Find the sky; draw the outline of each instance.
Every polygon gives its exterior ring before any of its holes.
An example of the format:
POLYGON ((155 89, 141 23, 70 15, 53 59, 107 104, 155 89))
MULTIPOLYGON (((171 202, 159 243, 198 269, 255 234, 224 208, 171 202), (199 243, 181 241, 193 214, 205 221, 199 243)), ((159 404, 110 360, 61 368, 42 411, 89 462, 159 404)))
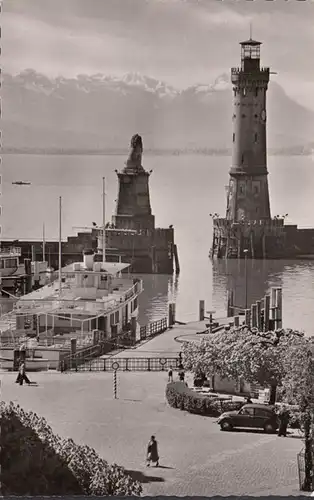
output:
POLYGON ((2 71, 15 74, 27 68, 31 68, 50 77, 60 76, 72 77, 78 74, 101 74, 121 76, 129 72, 136 72, 159 79, 178 88, 182 88, 199 83, 212 83, 217 76, 230 71, 230 67, 240 65, 240 42, 249 38, 251 22, 253 38, 263 42, 261 60, 263 66, 269 66, 278 74, 271 76, 282 85, 288 94, 302 104, 314 110, 314 66, 313 62, 314 40, 314 0, 253 0, 43 0, 4 0, 2 11, 2 71))

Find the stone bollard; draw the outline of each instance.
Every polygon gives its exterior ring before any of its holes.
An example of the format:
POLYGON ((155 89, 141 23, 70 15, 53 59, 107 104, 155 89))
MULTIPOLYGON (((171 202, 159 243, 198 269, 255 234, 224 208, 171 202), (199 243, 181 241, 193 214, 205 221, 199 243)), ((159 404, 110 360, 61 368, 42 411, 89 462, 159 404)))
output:
POLYGON ((234 327, 239 327, 240 323, 240 319, 239 316, 235 316, 234 319, 234 327))
POLYGON ((199 303, 199 321, 204 321, 205 317, 205 302, 204 300, 200 300, 199 303))

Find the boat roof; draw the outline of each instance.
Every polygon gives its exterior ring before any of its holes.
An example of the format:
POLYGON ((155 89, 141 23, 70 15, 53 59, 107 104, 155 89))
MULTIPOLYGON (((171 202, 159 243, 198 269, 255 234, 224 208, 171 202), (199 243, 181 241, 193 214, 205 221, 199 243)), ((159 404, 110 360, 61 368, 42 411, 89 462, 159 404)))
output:
POLYGON ((99 271, 89 270, 84 267, 84 262, 76 262, 62 268, 62 274, 65 273, 74 274, 72 273, 95 274, 101 274, 105 273, 111 275, 115 275, 125 269, 131 266, 129 263, 115 262, 104 262, 106 263, 101 262, 101 270, 99 271), (81 267, 77 270, 75 270, 75 267, 79 265, 81 267))

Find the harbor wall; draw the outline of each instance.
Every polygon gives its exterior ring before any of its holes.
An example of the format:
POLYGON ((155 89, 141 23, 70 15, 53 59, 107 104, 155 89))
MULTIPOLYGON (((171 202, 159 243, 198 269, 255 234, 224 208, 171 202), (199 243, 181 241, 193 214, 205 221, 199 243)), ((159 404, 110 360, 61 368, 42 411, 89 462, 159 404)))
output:
MULTIPOLYGON (((116 230, 111 229, 106 232, 106 259, 110 262, 118 262, 119 260, 131 264, 131 271, 135 273, 162 274, 172 274, 174 270, 174 232, 173 228, 159 228, 150 230, 140 230, 135 233, 132 233, 118 229, 116 230)), ((82 261, 83 251, 90 248, 97 252, 97 247, 102 248, 102 237, 99 230, 92 230, 90 233, 82 232, 75 236, 68 237, 67 240, 62 242, 62 267, 70 264, 74 262, 82 261)), ((32 247, 35 254, 35 259, 40 262, 43 258, 43 245, 41 241, 19 241, 19 246, 21 249, 21 259, 32 258, 32 247)), ((48 265, 56 269, 58 268, 59 250, 59 243, 56 241, 45 241, 45 257, 48 265)), ((13 241, 6 241, 1 243, 3 247, 12 246, 13 241)))
POLYGON ((211 252, 211 257, 226 258, 244 258, 245 254, 244 250, 248 250, 248 257, 255 259, 287 259, 302 258, 303 255, 307 256, 314 255, 314 228, 306 229, 300 229, 295 225, 284 225, 284 219, 278 219, 247 221, 235 223, 227 219, 218 218, 213 220, 213 238, 211 252))

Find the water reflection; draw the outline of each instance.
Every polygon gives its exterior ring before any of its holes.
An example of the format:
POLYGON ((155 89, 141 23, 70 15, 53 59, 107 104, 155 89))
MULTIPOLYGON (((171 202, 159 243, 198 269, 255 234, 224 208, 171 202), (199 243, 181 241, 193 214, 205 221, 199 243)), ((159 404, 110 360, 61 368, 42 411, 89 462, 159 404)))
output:
MULTIPOLYGON (((283 326, 303 330, 312 335, 314 292, 314 262, 310 261, 257 260, 247 259, 247 294, 249 306, 269 292, 272 286, 283 287, 283 326)), ((217 260, 212 263, 213 269, 213 303, 219 312, 227 313, 227 290, 233 290, 234 296, 234 303, 238 306, 245 307, 245 260, 235 260, 217 260)))
POLYGON ((152 321, 160 319, 168 316, 168 302, 176 297, 178 284, 172 276, 164 275, 136 275, 143 280, 144 291, 139 298, 139 314, 138 321, 141 326, 145 325, 152 321))

